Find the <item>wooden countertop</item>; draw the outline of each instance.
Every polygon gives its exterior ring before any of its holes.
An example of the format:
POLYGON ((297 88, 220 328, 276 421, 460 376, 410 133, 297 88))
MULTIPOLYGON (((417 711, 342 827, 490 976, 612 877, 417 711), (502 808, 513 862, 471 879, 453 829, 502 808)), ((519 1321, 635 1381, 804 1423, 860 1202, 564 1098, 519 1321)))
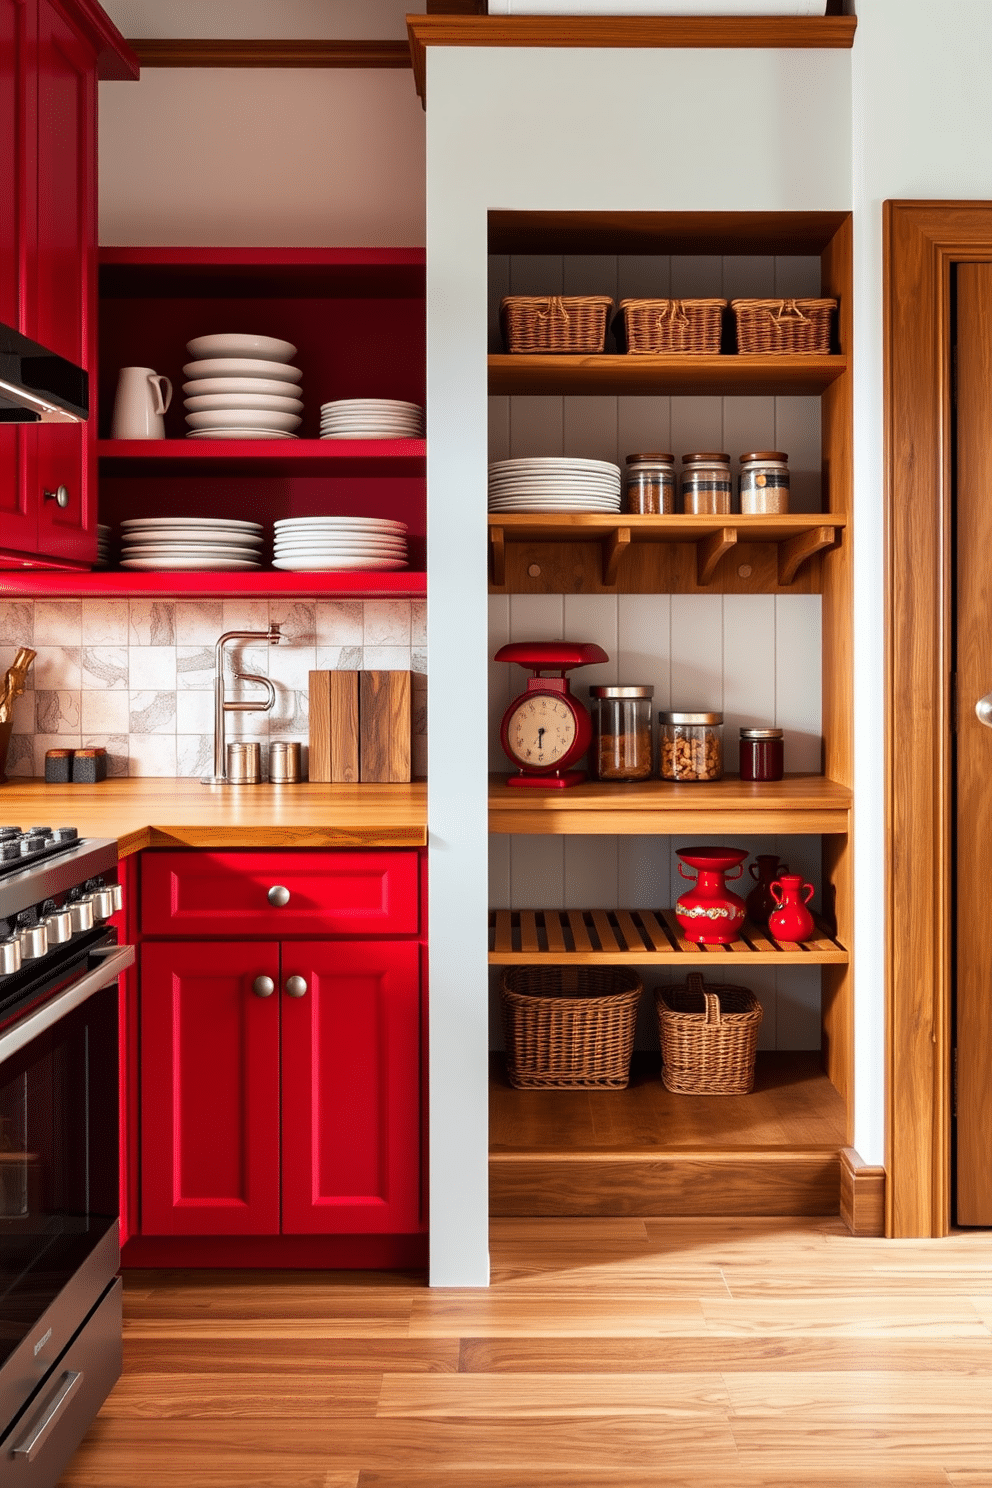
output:
POLYGON ((204 786, 194 779, 115 778, 93 785, 54 785, 38 779, 14 780, 0 786, 0 824, 26 827, 34 824, 76 826, 83 837, 116 837, 122 857, 148 847, 184 846, 203 848, 266 847, 418 847, 426 845, 427 782, 389 785, 331 785, 304 783, 292 785, 204 786))

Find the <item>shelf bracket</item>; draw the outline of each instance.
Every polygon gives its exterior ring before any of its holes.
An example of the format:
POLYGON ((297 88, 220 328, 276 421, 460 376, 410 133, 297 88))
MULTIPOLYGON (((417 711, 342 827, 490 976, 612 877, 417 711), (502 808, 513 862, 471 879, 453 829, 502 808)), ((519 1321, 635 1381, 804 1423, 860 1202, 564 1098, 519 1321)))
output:
POLYGON ((618 527, 605 538, 602 545, 602 581, 604 586, 610 586, 616 583, 617 575, 621 558, 631 543, 631 531, 629 527, 618 527))
POLYGON ((791 585, 802 565, 818 552, 835 545, 836 533, 834 527, 820 526, 786 539, 778 545, 778 580, 781 587, 791 585))
POLYGON ((697 582, 701 587, 708 584, 720 560, 738 541, 738 530, 733 527, 724 527, 716 530, 698 542, 696 546, 697 568, 697 582))
POLYGON ((497 526, 491 526, 490 531, 492 554, 492 582, 495 587, 504 587, 506 580, 506 561, 504 528, 497 526))

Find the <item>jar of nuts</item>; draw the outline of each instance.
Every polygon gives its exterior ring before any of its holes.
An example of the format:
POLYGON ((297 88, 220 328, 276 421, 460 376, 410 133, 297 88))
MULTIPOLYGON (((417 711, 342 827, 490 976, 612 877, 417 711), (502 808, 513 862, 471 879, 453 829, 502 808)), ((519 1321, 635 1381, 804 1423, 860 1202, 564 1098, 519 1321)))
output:
POLYGON ((637 453, 626 456, 624 478, 625 511, 635 514, 670 514, 674 512, 675 470, 674 456, 669 452, 637 453))
POLYGON ((651 777, 653 766, 653 750, 651 705, 654 689, 649 685, 605 686, 590 687, 593 738, 588 757, 591 773, 597 780, 622 782, 643 780, 651 777))
POLYGON ((723 774, 723 751, 722 746, 723 714, 718 712, 660 712, 659 717, 659 774, 662 779, 677 781, 709 781, 721 779, 723 774))

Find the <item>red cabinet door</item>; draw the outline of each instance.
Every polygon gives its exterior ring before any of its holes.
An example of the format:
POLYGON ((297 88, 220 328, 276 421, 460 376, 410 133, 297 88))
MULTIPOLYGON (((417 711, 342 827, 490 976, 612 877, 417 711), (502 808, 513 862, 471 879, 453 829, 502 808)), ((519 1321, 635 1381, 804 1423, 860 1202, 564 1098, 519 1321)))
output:
POLYGON ((279 952, 276 943, 177 943, 141 946, 141 1085, 142 1140, 141 1231, 147 1235, 271 1235, 279 1232, 279 952), (257 996, 252 985, 259 976, 270 977, 276 990, 268 997, 257 996))
POLYGON ((412 1233, 420 1226, 420 1024, 419 945, 409 942, 310 943, 282 945, 283 1141, 283 1233, 412 1233), (293 976, 307 984, 303 996, 291 997, 285 989, 293 976))
MULTIPOLYGON (((0 0, 0 137, 5 143, 0 155, 0 321, 22 331, 23 268, 27 258, 27 177, 34 168, 34 144, 28 126, 29 85, 29 8, 15 0, 0 0)), ((24 431, 16 425, 0 425, 0 563, 9 553, 33 553, 37 545, 37 505, 28 499, 24 431)))

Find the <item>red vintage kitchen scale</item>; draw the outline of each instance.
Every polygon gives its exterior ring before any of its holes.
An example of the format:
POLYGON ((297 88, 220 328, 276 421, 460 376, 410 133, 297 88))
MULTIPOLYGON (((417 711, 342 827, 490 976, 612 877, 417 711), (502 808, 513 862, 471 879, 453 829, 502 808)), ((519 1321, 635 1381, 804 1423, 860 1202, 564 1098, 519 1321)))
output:
POLYGON ((591 739, 591 720, 585 707, 571 692, 567 671, 576 667, 606 662, 610 658, 600 646, 592 643, 534 642, 504 644, 493 659, 518 664, 534 673, 525 690, 510 703, 500 724, 500 743, 518 773, 509 777, 506 784, 515 787, 565 788, 583 782, 586 772, 568 768, 586 752, 591 739))

